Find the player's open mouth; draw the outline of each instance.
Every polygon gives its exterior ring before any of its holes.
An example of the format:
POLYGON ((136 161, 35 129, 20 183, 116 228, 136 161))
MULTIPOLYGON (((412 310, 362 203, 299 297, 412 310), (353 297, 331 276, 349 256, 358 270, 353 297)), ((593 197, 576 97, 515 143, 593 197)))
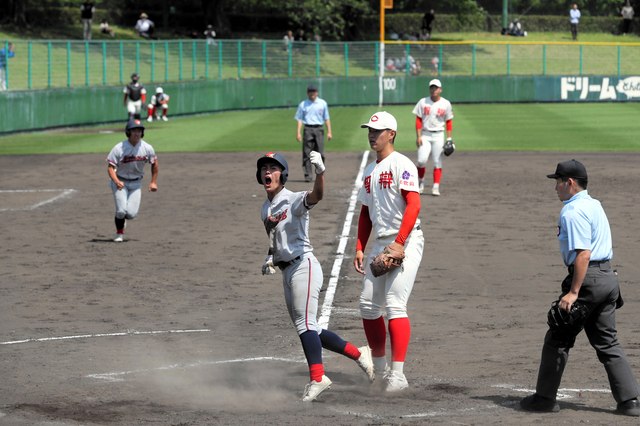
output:
POLYGON ((269 176, 265 176, 265 184, 270 185, 272 181, 271 177, 269 176))

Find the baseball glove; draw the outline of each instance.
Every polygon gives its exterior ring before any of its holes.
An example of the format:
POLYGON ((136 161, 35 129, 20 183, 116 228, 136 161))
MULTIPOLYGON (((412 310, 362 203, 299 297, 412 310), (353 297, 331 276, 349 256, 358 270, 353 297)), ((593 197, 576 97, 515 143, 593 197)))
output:
POLYGON ((455 148, 455 144, 454 144, 452 139, 450 138, 448 138, 444 146, 444 152, 445 156, 449 156, 454 152, 455 148))
POLYGON ((397 267, 402 265, 403 260, 405 256, 404 252, 397 251, 389 246, 386 246, 382 252, 374 258, 370 265, 371 271, 374 277, 379 277, 383 275, 397 267))

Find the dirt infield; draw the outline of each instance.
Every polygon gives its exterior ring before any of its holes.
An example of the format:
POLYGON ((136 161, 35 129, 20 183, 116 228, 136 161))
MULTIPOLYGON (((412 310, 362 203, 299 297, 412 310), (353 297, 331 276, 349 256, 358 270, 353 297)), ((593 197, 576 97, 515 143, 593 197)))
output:
MULTIPOLYGON (((618 313, 619 337, 635 372, 640 378, 640 288, 640 242, 638 153, 519 153, 457 152, 446 160, 440 198, 423 194, 421 216, 425 238, 425 254, 409 304, 412 333, 405 370, 411 389, 395 397, 370 394, 366 377, 351 360, 324 351, 325 371, 335 384, 312 405, 299 401, 308 376, 301 346, 285 309, 280 276, 263 277, 260 273, 268 242, 259 215, 266 194, 255 180, 255 163, 261 153, 159 154, 159 193, 144 193, 139 218, 128 223, 125 243, 112 243, 114 206, 106 170, 105 155, 0 156, 0 354, 0 425, 331 425, 443 425, 637 424, 637 420, 616 415, 605 372, 583 334, 578 339, 563 380, 559 414, 523 413, 517 402, 534 388, 548 307, 556 297, 565 271, 557 248, 556 225, 560 208, 553 182, 545 177, 559 161, 575 158, 585 162, 590 176, 589 194, 601 200, 612 224, 615 260, 626 304, 618 313)), ((327 187, 324 200, 311 212, 311 239, 328 284, 354 183, 364 153, 327 153, 327 187)), ((328 326, 358 347, 366 342, 357 307, 361 279, 352 266, 357 219, 355 214, 328 326)), ((302 181, 299 152, 284 153, 292 169, 287 187, 294 191, 312 188, 302 181)))

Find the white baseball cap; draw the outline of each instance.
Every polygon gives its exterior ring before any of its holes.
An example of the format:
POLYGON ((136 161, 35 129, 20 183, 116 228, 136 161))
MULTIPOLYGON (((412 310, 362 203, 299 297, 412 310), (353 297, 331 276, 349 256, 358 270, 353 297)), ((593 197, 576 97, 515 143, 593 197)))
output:
POLYGON ((432 79, 429 84, 429 87, 433 85, 438 86, 436 87, 442 88, 442 85, 439 79, 432 79))
POLYGON ((361 125, 361 128, 372 128, 378 130, 388 129, 392 130, 397 131, 397 122, 395 118, 389 113, 385 111, 377 112, 372 115, 368 123, 361 125))

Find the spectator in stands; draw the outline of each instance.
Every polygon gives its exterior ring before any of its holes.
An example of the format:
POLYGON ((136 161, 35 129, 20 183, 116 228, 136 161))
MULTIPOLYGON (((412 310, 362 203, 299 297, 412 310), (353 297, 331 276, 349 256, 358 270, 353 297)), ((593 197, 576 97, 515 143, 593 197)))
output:
POLYGON ((115 31, 111 28, 109 26, 107 19, 104 19, 100 25, 100 32, 106 34, 111 35, 109 36, 115 37, 115 31))
POLYGON ((570 19, 571 31, 573 40, 577 40, 579 19, 581 16, 581 14, 578 8, 577 4, 574 4, 572 9, 570 11, 570 19))
POLYGON ((15 56, 14 49, 14 44, 9 42, 8 47, 8 52, 6 47, 0 48, 0 91, 7 91, 7 66, 8 58, 12 58, 15 56))
POLYGON ((284 51, 288 53, 291 47, 294 40, 294 38, 291 30, 289 30, 283 39, 284 41, 284 51))
POLYGON ((81 13, 81 17, 83 32, 83 40, 92 40, 92 24, 93 16, 95 12, 95 4, 87 0, 80 6, 81 13))
MULTIPOLYGON (((419 36, 419 41, 429 41, 430 39, 430 35, 427 29, 426 28, 422 28, 422 30, 419 36)), ((424 50, 425 46, 426 45, 421 45, 421 50, 424 50)))
POLYGON ((621 13, 623 18, 622 29, 623 36, 625 36, 631 31, 631 27, 632 21, 634 14, 634 10, 629 1, 627 1, 625 6, 622 8, 621 13))
POLYGON ((413 32, 412 34, 407 37, 408 41, 418 41, 419 34, 417 32, 413 32))
POLYGON ((434 56, 431 61, 432 66, 431 75, 433 76, 437 76, 439 73, 439 65, 440 61, 438 56, 434 56))
POLYGON ((430 12, 426 13, 425 14, 422 21, 422 26, 421 28, 427 32, 429 38, 429 40, 431 35, 432 29, 432 22, 433 22, 435 18, 435 14, 433 9, 431 9, 430 12))
POLYGON ((518 18, 516 18, 510 23, 509 28, 507 34, 513 36, 526 36, 527 32, 526 31, 522 31, 522 28, 518 18))
POLYGON ((154 37, 153 34, 155 29, 155 25, 152 21, 148 19, 148 15, 146 13, 142 13, 139 20, 137 22, 135 27, 135 31, 142 37, 148 39, 152 39, 157 40, 157 37, 154 37))
POLYGON ((297 46, 296 46, 298 50, 301 50, 305 48, 305 44, 303 43, 307 41, 307 39, 305 33, 303 29, 300 29, 297 36, 296 37, 297 46))
POLYGON ((395 72, 397 72, 398 71, 395 66, 394 60, 391 58, 387 58, 385 62, 385 67, 386 71, 395 72))
POLYGON ((217 46, 217 42, 215 40, 216 33, 213 29, 213 25, 208 25, 207 28, 204 33, 205 36, 208 44, 213 46, 217 46))

